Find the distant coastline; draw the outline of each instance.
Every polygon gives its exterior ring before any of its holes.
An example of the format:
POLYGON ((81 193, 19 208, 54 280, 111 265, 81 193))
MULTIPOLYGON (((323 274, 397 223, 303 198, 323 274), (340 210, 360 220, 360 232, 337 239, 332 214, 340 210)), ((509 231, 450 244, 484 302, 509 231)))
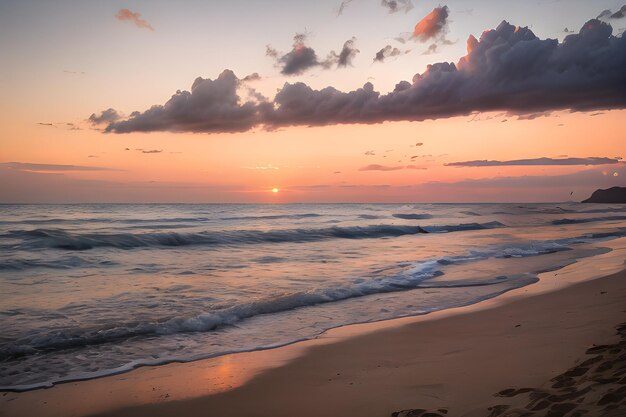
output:
POLYGON ((616 186, 608 189, 599 189, 593 192, 590 198, 582 201, 582 203, 594 203, 617 204, 621 204, 626 203, 626 187, 620 187, 616 186))

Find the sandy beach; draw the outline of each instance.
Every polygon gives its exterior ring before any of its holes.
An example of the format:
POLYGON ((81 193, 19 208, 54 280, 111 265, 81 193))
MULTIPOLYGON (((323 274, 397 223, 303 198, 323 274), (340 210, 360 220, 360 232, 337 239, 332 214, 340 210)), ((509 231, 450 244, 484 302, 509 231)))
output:
POLYGON ((537 408, 532 415, 543 415, 554 406, 553 415, 603 415, 624 398, 624 343, 616 329, 626 321, 626 272, 610 273, 623 267, 625 251, 612 242, 613 252, 586 259, 557 271, 542 274, 540 282, 475 305, 420 316, 333 329, 317 339, 270 350, 230 355, 191 363, 141 368, 129 373, 93 380, 58 385, 50 389, 2 394, 1 416, 295 416, 391 416, 420 416, 422 411, 401 412, 405 410, 428 410, 440 415, 456 416, 519 415, 516 410, 537 408), (566 414, 573 408, 592 410, 587 414, 566 414), (583 386, 587 390, 573 401, 567 400, 583 386), (596 404, 609 393, 602 406, 596 404), (552 400, 537 405, 547 397, 552 400))

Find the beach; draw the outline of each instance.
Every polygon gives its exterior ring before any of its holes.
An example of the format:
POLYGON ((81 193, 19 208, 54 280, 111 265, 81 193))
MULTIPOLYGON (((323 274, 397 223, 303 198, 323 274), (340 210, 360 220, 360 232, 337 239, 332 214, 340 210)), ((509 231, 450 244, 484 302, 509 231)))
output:
MULTIPOLYGON (((52 388, 21 393, 3 393, 1 416, 218 416, 389 416, 403 410, 425 409, 447 416, 480 416, 508 414, 491 414, 495 405, 523 406, 531 390, 554 389, 552 379, 593 358, 586 350, 598 346, 620 343, 616 328, 626 321, 626 273, 622 269, 626 253, 619 240, 608 243, 612 252, 581 260, 558 271, 541 274, 539 282, 474 305, 432 313, 427 315, 332 329, 316 339, 275 349, 238 354, 189 363, 140 368, 129 373, 81 382, 61 384, 52 388), (519 395, 509 395, 517 389, 523 389, 519 395)), ((586 404, 585 397, 599 401, 603 396, 624 386, 623 341, 621 342, 622 362, 597 372, 612 382, 599 384, 602 395, 595 388, 581 400, 589 415, 610 415, 600 412, 608 405, 586 404), (620 368, 621 381, 609 379, 620 368)), ((568 401, 562 400, 541 408, 537 415, 568 401)))

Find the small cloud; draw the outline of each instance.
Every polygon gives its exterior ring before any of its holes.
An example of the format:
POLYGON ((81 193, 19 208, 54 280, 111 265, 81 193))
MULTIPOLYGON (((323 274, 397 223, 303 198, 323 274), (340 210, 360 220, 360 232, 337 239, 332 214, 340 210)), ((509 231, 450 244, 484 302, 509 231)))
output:
POLYGON ((39 122, 36 123, 39 125, 44 126, 55 127, 53 123, 39 122))
POLYGON ((409 165, 405 167, 407 168, 405 169, 422 170, 426 170, 429 168, 423 167, 422 167, 414 165, 409 165))
POLYGON ((353 0, 342 0, 337 10, 337 16, 338 16, 342 15, 345 9, 353 0))
POLYGON ((351 65, 353 58, 360 52, 355 47, 356 38, 353 37, 345 42, 339 54, 333 51, 330 52, 325 60, 320 60, 317 55, 316 51, 312 48, 306 45, 307 38, 306 34, 301 33, 294 36, 292 50, 284 54, 268 45, 266 48, 266 56, 275 60, 275 65, 280 68, 283 75, 299 75, 314 67, 320 67, 323 69, 329 69, 334 66, 338 67, 344 67, 351 65))
POLYGON ((414 145, 417 147, 423 146, 423 143, 421 142, 419 142, 414 145))
POLYGON ((389 13, 395 13, 401 11, 407 12, 413 9, 413 5, 411 0, 381 0, 381 5, 387 9, 389 13))
POLYGON ((342 49, 337 57, 337 67, 345 67, 349 65, 352 65, 352 61, 355 57, 360 51, 355 47, 356 38, 352 36, 352 38, 346 41, 343 46, 342 49))
POLYGON ((137 12, 133 12, 125 8, 118 11, 115 16, 116 19, 122 21, 128 21, 134 23, 138 27, 147 29, 154 32, 154 28, 146 20, 141 18, 141 14, 137 12))
POLYGON ((449 14, 449 10, 447 6, 442 6, 434 9, 426 16, 416 24, 412 36, 416 40, 426 41, 431 39, 435 39, 444 35, 447 27, 447 21, 449 14))
POLYGON ((63 70, 62 72, 67 74, 78 75, 85 75, 85 72, 83 71, 77 71, 63 70))
POLYGON ((403 166, 387 166, 376 164, 371 164, 366 166, 359 169, 359 171, 393 171, 400 170, 404 168, 403 166))
POLYGON ((262 166, 258 166, 250 167, 246 166, 242 167, 242 169, 255 170, 278 170, 281 168, 280 167, 272 165, 273 164, 267 164, 269 165, 262 166))
POLYGON ((387 58, 394 57, 401 55, 403 52, 399 49, 391 46, 391 45, 387 45, 377 52, 373 60, 373 62, 384 62, 387 58))
POLYGON ((108 109, 103 111, 98 115, 94 113, 87 119, 94 125, 103 124, 108 124, 116 121, 120 119, 121 115, 113 108, 108 109))
POLYGON ((141 149, 140 151, 145 154, 154 154, 161 153, 164 151, 162 150, 147 150, 141 149))
POLYGON ((333 174, 341 174, 341 171, 334 171, 333 174))
POLYGON ((366 150, 365 155, 370 156, 374 156, 375 154, 376 153, 372 150, 373 151, 367 151, 366 150))

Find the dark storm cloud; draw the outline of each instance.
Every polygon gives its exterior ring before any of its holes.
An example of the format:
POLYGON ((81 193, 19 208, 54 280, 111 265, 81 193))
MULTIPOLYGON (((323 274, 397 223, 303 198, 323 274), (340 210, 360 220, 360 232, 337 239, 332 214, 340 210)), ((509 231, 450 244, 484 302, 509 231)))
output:
POLYGON ((326 59, 322 60, 318 58, 316 51, 312 48, 306 45, 306 34, 296 34, 294 37, 292 50, 284 54, 268 45, 266 49, 266 56, 270 57, 275 60, 276 66, 280 68, 283 75, 299 75, 312 68, 317 67, 328 69, 333 66, 344 67, 351 65, 353 58, 360 52, 355 47, 356 38, 353 37, 345 42, 339 54, 333 51, 329 53, 326 59))
POLYGON ((373 60, 373 62, 384 62, 386 58, 394 57, 398 56, 402 54, 402 51, 397 48, 391 46, 391 45, 387 45, 377 52, 373 60))
POLYGON ((506 166, 552 166, 575 165, 596 165, 615 164, 619 163, 619 160, 614 158, 600 157, 578 158, 561 158, 557 159, 553 158, 543 157, 542 158, 524 159, 504 161, 490 160, 476 160, 472 161, 456 162, 445 164, 446 166, 467 167, 483 167, 506 166))
POLYGON ((331 87, 316 90, 301 82, 285 84, 277 93, 273 102, 242 103, 236 91, 237 79, 231 71, 226 71, 215 81, 198 79, 190 92, 177 92, 164 106, 158 105, 142 113, 134 112, 129 119, 110 123, 106 130, 110 132, 155 131, 225 132, 244 131, 260 125, 270 129, 294 125, 317 126, 339 124, 370 124, 388 121, 418 121, 466 115, 476 112, 503 111, 512 116, 561 110, 586 111, 625 108, 626 101, 626 38, 612 36, 611 25, 593 18, 583 26, 579 33, 566 36, 562 43, 554 39, 538 39, 530 29, 503 22, 495 29, 484 32, 478 40, 471 35, 467 42, 468 54, 456 63, 441 62, 429 65, 426 71, 413 77, 412 82, 399 81, 392 92, 381 94, 368 82, 361 88, 346 93, 331 87))
POLYGON ((88 121, 95 125, 102 124, 109 124, 118 120, 122 117, 120 115, 114 108, 110 108, 103 111, 98 115, 94 113, 89 117, 88 121))
POLYGON ((395 13, 399 11, 404 11, 405 13, 413 9, 413 5, 411 0, 381 0, 381 5, 387 9, 389 13, 395 13))

